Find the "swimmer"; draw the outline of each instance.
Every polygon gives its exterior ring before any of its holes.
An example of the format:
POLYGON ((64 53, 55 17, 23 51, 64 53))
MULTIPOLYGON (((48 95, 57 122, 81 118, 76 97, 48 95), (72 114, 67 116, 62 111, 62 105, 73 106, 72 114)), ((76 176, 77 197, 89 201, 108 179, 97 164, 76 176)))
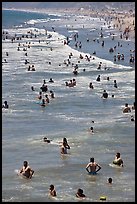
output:
POLYGON ((100 76, 99 74, 96 80, 96 81, 100 81, 100 76))
POLYGON ((49 81, 50 82, 54 83, 53 79, 51 77, 49 81))
POLYGON ((94 89, 94 87, 91 81, 89 84, 89 87, 90 89, 94 89))
POLYGON ((84 193, 83 195, 83 189, 78 188, 80 189, 77 190, 76 197, 81 198, 85 198, 86 197, 84 193))
POLYGON ((91 159, 90 157, 90 162, 87 164, 86 169, 88 173, 95 174, 101 169, 101 166, 97 163, 95 162, 93 156, 91 159), (90 167, 90 172, 89 170, 90 167))
POLYGON ((44 137, 43 140, 45 142, 50 143, 52 141, 50 140, 46 137, 44 137))
POLYGON ((105 89, 101 97, 102 98, 108 98, 108 94, 105 89))
POLYGON ((117 84, 116 80, 114 80, 114 87, 117 88, 118 87, 117 84))
POLYGON ((117 152, 114 160, 113 159, 113 164, 120 166, 124 167, 123 166, 123 161, 120 156, 120 154, 121 153, 117 152))
POLYGON ((8 101, 4 101, 4 105, 3 103, 2 108, 8 109, 9 107, 8 103, 6 102, 8 101))
POLYGON ((32 86, 31 85, 31 90, 34 91, 35 91, 34 87, 32 86))
POLYGON ((65 85, 68 86, 69 86, 68 82, 66 80, 65 85))
POLYGON ((109 177, 107 182, 108 184, 112 184, 112 179, 113 178, 109 177))
POLYGON ((123 108, 123 113, 127 113, 132 111, 131 110, 129 106, 128 107, 128 103, 126 103, 125 106, 124 110, 123 108))
POLYGON ((26 177, 27 178, 31 179, 33 174, 34 174, 34 170, 32 170, 30 166, 29 166, 27 161, 24 161, 23 166, 20 171, 20 174, 26 177))
POLYGON ((54 93, 51 89, 50 91, 50 96, 51 98, 55 98, 54 93))
POLYGON ((135 110, 135 101, 132 106, 132 110, 135 110))
POLYGON ((45 99, 42 99, 42 101, 41 106, 45 107, 46 106, 45 99))
POLYGON ((38 97, 39 100, 43 99, 42 98, 42 92, 40 90, 38 97))
POLYGON ((56 196, 57 195, 56 192, 54 185, 51 184, 49 190, 49 194, 52 196, 56 196))
POLYGON ((135 120, 133 115, 131 115, 131 121, 134 121, 135 120))
POLYGON ((76 79, 74 77, 72 80, 73 86, 76 86, 76 79))
POLYGON ((93 134, 94 132, 94 131, 93 127, 90 127, 90 130, 93 134))
POLYGON ((47 94, 45 95, 46 101, 48 104, 49 102, 49 98, 47 94))
POLYGON ((61 147, 61 154, 67 154, 67 149, 70 149, 70 147, 68 143, 66 138, 63 138, 63 141, 61 147))

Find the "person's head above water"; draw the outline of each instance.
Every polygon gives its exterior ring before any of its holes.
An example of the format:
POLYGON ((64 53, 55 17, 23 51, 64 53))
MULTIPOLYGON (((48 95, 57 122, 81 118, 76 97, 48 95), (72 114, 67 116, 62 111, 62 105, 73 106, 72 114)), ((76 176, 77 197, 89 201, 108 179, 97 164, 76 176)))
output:
POLYGON ((112 177, 108 178, 108 183, 112 183, 112 178, 110 178, 112 177))
POLYGON ((23 162, 23 163, 26 168, 28 166, 28 162, 26 161, 23 162))
POLYGON ((67 142, 67 139, 65 138, 63 138, 63 142, 67 142))
POLYGON ((90 157, 90 162, 94 162, 94 157, 92 157, 91 159, 90 157))
POLYGON ((7 105, 7 101, 4 101, 4 104, 7 105))
POLYGON ((117 158, 120 158, 120 152, 117 152, 116 154, 117 158))

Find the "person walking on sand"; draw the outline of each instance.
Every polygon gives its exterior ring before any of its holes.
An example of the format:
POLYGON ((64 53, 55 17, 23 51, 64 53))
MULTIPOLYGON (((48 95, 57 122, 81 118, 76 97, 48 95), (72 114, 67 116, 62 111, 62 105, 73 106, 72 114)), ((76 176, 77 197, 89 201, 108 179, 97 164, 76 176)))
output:
POLYGON ((31 179, 33 174, 34 174, 34 170, 29 166, 27 161, 24 161, 23 166, 19 172, 19 173, 27 178, 31 179))
POLYGON ((90 162, 87 164, 86 169, 88 173, 92 174, 96 174, 101 168, 101 166, 97 163, 94 161, 94 157, 92 157, 91 159, 90 157, 90 162), (89 169, 90 169, 90 170, 89 171, 89 169))

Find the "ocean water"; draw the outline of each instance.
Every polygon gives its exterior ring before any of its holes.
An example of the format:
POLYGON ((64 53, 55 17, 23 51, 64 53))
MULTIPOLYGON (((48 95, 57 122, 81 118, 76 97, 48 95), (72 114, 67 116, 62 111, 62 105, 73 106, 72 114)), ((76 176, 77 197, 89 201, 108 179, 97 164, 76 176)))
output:
POLYGON ((100 202, 100 196, 106 196, 106 202, 135 202, 135 121, 131 121, 131 115, 135 116, 135 109, 128 113, 121 112, 127 102, 131 108, 135 100, 135 64, 130 64, 129 62, 131 51, 135 49, 135 44, 134 39, 120 39, 120 32, 114 29, 109 19, 91 18, 93 17, 72 14, 42 13, 37 13, 24 11, 2 10, 2 27, 4 32, 8 32, 8 38, 3 33, 2 46, 2 102, 7 100, 9 105, 9 109, 2 109, 2 202, 79 202, 75 195, 78 188, 82 188, 86 197, 82 202, 100 202), (49 98, 51 102, 42 108, 38 99, 39 92, 45 78, 45 80, 49 90, 43 94, 43 98, 52 89, 55 95, 54 99, 49 98), (33 178, 29 181, 16 175, 16 170, 21 168, 24 160, 27 160, 35 172, 33 178), (100 164, 102 168, 97 175, 88 175, 85 169, 90 157, 94 157, 96 162, 100 164), (124 168, 114 168, 109 165, 113 160, 117 151, 119 151, 124 162, 124 168), (71 148, 66 155, 61 155, 59 143, 65 136, 71 148), (47 192, 51 183, 55 186, 57 194, 57 198, 51 198, 47 192), (114 62, 113 58, 118 52, 124 54, 126 59, 114 62), (66 87, 65 82, 74 78, 76 81, 76 87, 66 87), (114 47, 119 41, 122 46, 116 47, 115 53, 109 53, 109 48, 114 47), (107 90, 109 96, 106 100, 101 98, 104 89, 107 90), (29 35, 28 36, 11 42, 11 38, 15 36, 29 35), (78 64, 78 76, 73 75, 74 65, 78 64), (27 71, 29 65, 34 65, 37 71, 27 71), (112 186, 108 186, 107 180, 111 176, 113 180, 112 186), (44 136, 52 140, 49 144, 43 142, 44 136), (82 42, 82 48, 75 46, 76 42, 82 42), (89 82, 93 83, 94 89, 89 90, 89 82), (64 41, 68 38, 70 42, 68 45, 64 45, 64 41), (96 79, 99 74, 101 77, 101 81, 97 83, 96 79), (117 80, 118 88, 114 88, 114 80, 117 80), (88 130, 92 125, 94 129, 94 134, 88 130), (101 70, 97 69, 100 62, 102 62, 101 70), (54 83, 49 82, 49 78, 53 78, 54 83), (75 34, 78 34, 78 39, 74 39, 75 34), (101 46, 103 39, 105 43, 104 47, 101 46), (35 91, 31 91, 31 86, 34 86, 35 91), (103 38, 99 37, 101 32, 103 32, 103 38), (90 58, 90 62, 86 58, 86 54, 90 58), (26 58, 30 63, 25 64, 26 58), (97 55, 92 55, 95 50, 97 55), (112 41, 112 33, 115 37, 112 41), (83 59, 79 58, 82 53, 83 59), (11 19, 10 23, 6 19, 11 19), (31 38, 29 33, 33 33, 31 38), (109 77, 109 81, 105 78, 109 77))

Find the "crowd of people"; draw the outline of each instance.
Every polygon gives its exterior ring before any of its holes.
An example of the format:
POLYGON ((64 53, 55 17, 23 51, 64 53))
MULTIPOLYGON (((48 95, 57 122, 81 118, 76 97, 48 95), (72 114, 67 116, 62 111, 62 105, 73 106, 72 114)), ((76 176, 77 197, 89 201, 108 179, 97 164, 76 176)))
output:
MULTIPOLYGON (((85 168, 89 175, 95 175, 103 168, 96 162, 95 161, 93 156, 91 159, 90 157, 90 161, 85 167, 85 168)), ((28 161, 24 161, 23 164, 22 168, 19 170, 18 174, 22 175, 24 178, 31 179, 34 174, 34 170, 29 166, 28 161)), ((120 167, 124 167, 124 163, 121 157, 120 152, 117 152, 113 161, 113 164, 120 167)), ((63 141, 61 142, 60 149, 61 149, 60 153, 63 154, 67 154, 67 149, 70 149, 70 147, 66 138, 63 138, 63 141)), ((88 197, 83 193, 83 189, 79 188, 78 188, 76 193, 75 194, 76 197, 82 199, 88 197)), ((52 183, 49 188, 49 195, 53 197, 56 197, 57 195, 57 193, 54 185, 52 183)), ((113 181, 112 177, 110 177, 107 179, 107 183, 110 185, 112 185, 113 181)), ((50 140, 45 137, 43 138, 45 142, 50 143, 50 140)), ((100 200, 106 200, 106 197, 101 195, 100 200)))
MULTIPOLYGON (((39 87, 40 89, 37 98, 40 102, 40 106, 44 107, 48 104, 49 104, 51 99, 55 98, 54 90, 50 90, 47 84, 44 79, 41 87, 39 87)), ((94 160, 93 156, 91 159, 90 157, 90 161, 85 167, 86 171, 91 175, 95 175, 102 169, 103 171, 103 167, 94 160)), ((20 169, 19 174, 28 179, 31 179, 34 175, 34 170, 29 166, 28 161, 24 161, 23 165, 24 166, 20 169)), ((63 140, 60 144, 60 153, 63 154, 68 154, 68 150, 72 149, 71 148, 66 138, 63 138, 63 140)), ((115 165, 119 166, 124 167, 123 161, 121 157, 120 152, 117 152, 115 157, 112 163, 115 165)), ((134 102, 132 107, 129 107, 129 103, 125 103, 125 106, 123 110, 123 113, 129 113, 135 110, 135 102, 134 102)), ((69 80, 69 82, 65 81, 65 85, 69 87, 75 87, 77 83, 75 78, 69 80)), ((57 196, 56 190, 54 185, 52 183, 49 188, 49 194, 54 197, 57 196)), ((78 188, 76 194, 74 195, 78 198, 84 198, 87 196, 83 193, 83 189, 79 188, 78 188)), ((71 72, 76 76, 79 74, 78 70, 78 65, 76 64, 72 67, 75 69, 71 72)), ((103 91, 101 98, 106 99, 109 97, 108 91, 104 90, 103 91)), ((8 109, 9 107, 8 102, 4 100, 4 105, 3 103, 2 108, 8 109)), ((27 70, 30 71, 36 71, 36 69, 34 65, 29 66, 27 70)), ((75 47, 81 48, 83 43, 79 42, 75 42, 75 47)), ((91 81, 88 85, 89 88, 95 90, 96 88, 91 81)), ((90 61, 90 57, 86 56, 84 57, 80 54, 80 59, 82 60, 86 58, 86 60, 90 61)), ((51 140, 44 136, 43 141, 47 143, 51 143, 51 140)), ((101 75, 99 74, 96 79, 97 83, 101 81, 101 75)), ((71 64, 70 60, 72 56, 73 55, 69 56, 69 60, 67 61, 66 66, 68 66, 71 64)), ((118 55, 116 59, 117 60, 124 60, 124 58, 121 58, 121 55, 118 55)), ((118 81, 114 80, 114 88, 118 88, 117 82, 118 81)), ((100 62, 97 69, 100 70, 102 69, 102 63, 100 62)), ((112 184, 112 177, 108 178, 108 184, 112 184)), ((51 77, 48 82, 50 83, 54 83, 54 81, 51 77)), ((93 127, 90 127, 90 130, 93 134, 94 130, 93 127)), ((35 87, 31 86, 31 90, 35 92, 35 87)), ((25 64, 27 64, 30 62, 26 59, 25 64)), ((78 36, 75 36, 75 41, 77 40, 78 36)), ((134 118, 132 116, 131 121, 134 121, 134 118)), ((104 45, 104 41, 102 45, 103 47, 104 45)), ((103 37, 102 34, 101 37, 103 37)), ((93 53, 96 54, 96 53, 97 52, 93 53)), ((19 47, 18 50, 20 49, 19 47)))

